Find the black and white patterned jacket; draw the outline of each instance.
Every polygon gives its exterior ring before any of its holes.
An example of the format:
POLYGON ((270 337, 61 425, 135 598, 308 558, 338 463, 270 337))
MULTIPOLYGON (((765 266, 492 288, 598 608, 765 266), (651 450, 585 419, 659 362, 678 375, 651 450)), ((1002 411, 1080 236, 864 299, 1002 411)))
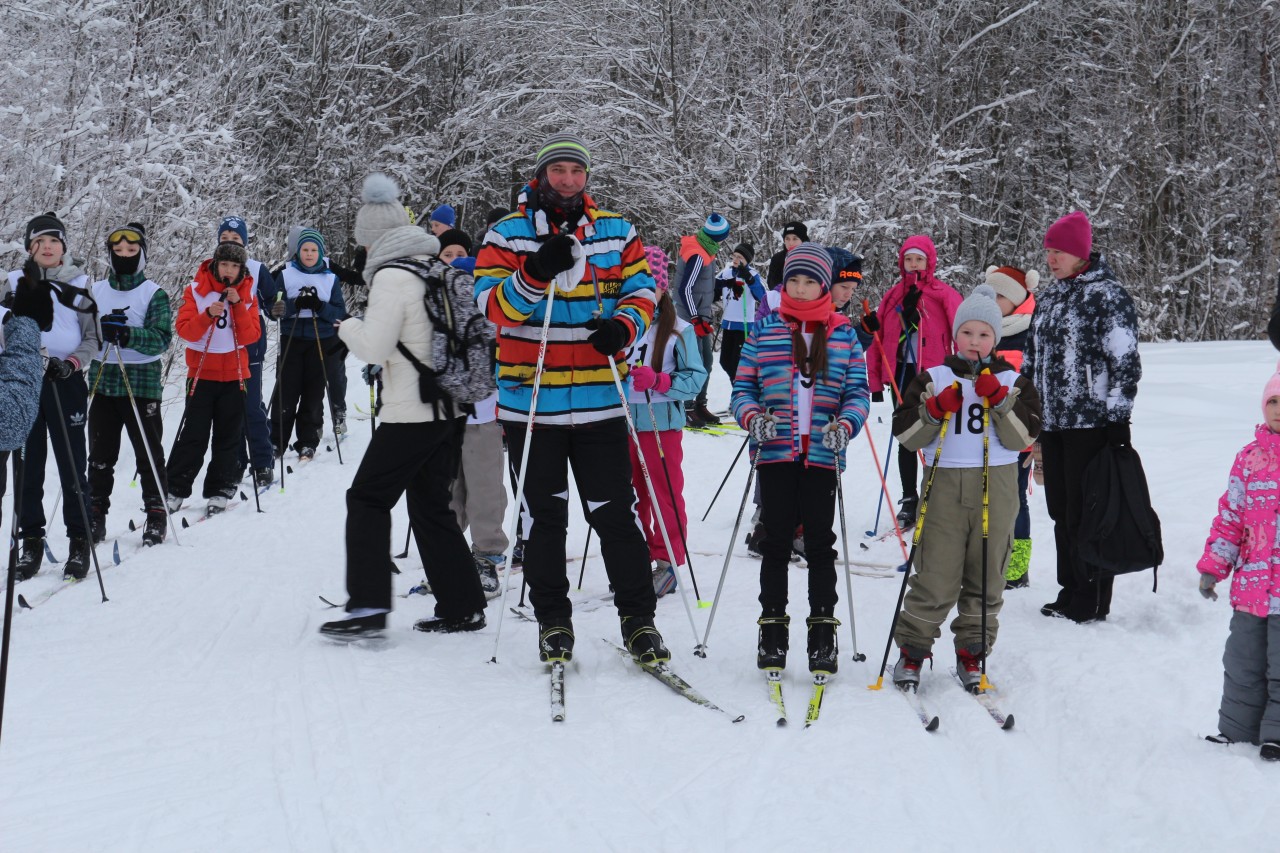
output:
POLYGON ((1097 427, 1129 421, 1141 376, 1136 310, 1133 301, 1101 255, 1094 252, 1086 271, 1075 277, 1054 282, 1036 293, 1037 302, 1026 346, 1021 373, 1032 381, 1042 397, 1044 431, 1097 427))

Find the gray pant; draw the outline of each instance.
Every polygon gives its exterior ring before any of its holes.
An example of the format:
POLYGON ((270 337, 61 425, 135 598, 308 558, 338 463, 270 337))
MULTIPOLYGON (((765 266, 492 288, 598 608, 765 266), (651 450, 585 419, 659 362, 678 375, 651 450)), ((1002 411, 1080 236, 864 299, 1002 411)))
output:
MULTIPOLYGON (((985 647, 982 632, 982 468, 939 468, 927 500, 920 543, 914 558, 915 574, 909 579, 909 588, 895 632, 896 644, 926 654, 941 633, 941 624, 954 606, 958 614, 951 624, 957 649, 968 648, 976 653, 985 647)), ((1017 463, 990 468, 986 596, 987 618, 985 646, 988 653, 995 642, 1003 596, 1005 567, 1011 550, 1013 526, 1019 507, 1017 492, 1017 463)), ((931 469, 924 469, 923 480, 927 483, 931 469)))
POLYGON ((478 554, 491 555, 504 553, 509 542, 504 529, 507 501, 504 479, 503 433, 501 425, 497 421, 483 424, 467 424, 464 431, 458 475, 453 485, 451 508, 457 517, 459 528, 465 532, 469 527, 473 550, 478 554))
POLYGON ((703 364, 707 371, 707 378, 699 392, 693 404, 695 406, 706 406, 708 398, 708 392, 711 376, 711 371, 714 360, 714 344, 712 335, 697 337, 699 351, 703 364))
POLYGON ((1223 654, 1224 684, 1219 716, 1219 731, 1234 740, 1253 743, 1280 742, 1280 616, 1260 617, 1235 610, 1230 623, 1230 631, 1223 654))

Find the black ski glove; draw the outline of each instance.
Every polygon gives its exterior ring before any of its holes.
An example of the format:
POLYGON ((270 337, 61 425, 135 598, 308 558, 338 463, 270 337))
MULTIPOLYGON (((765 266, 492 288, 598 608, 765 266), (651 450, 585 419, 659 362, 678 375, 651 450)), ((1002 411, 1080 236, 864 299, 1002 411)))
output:
POLYGON ((600 319, 596 318, 587 322, 586 328, 592 330, 592 334, 588 336, 588 341, 601 355, 612 356, 627 346, 629 338, 627 327, 623 322, 615 319, 600 319))
POLYGON ((876 391, 871 393, 871 401, 874 402, 879 403, 884 401, 884 395, 883 391, 876 391))
POLYGON ((876 311, 873 310, 863 315, 861 322, 861 327, 866 333, 875 334, 881 327, 876 311))
POLYGON ((64 380, 70 377, 74 371, 74 367, 70 361, 54 357, 49 357, 46 369, 47 376, 52 380, 64 380))
POLYGON ((102 316, 101 321, 103 343, 115 344, 121 347, 127 347, 129 342, 130 334, 127 317, 122 313, 112 313, 102 316))
POLYGON ((16 289, 12 293, 12 311, 14 315, 27 317, 33 319, 42 331, 49 331, 52 326, 54 309, 51 285, 46 280, 24 276, 18 280, 16 289))
POLYGON ((305 287, 294 301, 296 311, 309 310, 317 313, 323 309, 323 304, 314 290, 305 287))
POLYGON ((523 270, 525 277, 538 282, 549 282, 558 274, 572 269, 574 265, 572 236, 564 234, 558 234, 541 245, 537 252, 525 260, 523 270))

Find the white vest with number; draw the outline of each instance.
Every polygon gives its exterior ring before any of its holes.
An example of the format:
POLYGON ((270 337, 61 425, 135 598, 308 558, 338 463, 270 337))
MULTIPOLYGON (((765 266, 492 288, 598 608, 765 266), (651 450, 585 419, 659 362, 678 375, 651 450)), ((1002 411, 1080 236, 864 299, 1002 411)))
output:
MULTIPOLYGON (((655 317, 643 337, 627 351, 626 360, 632 368, 643 365, 653 367, 656 372, 665 373, 673 377, 677 367, 675 349, 683 330, 689 327, 689 323, 678 317, 666 343, 666 348, 659 367, 655 365, 652 353, 656 337, 657 318, 655 317)), ((628 385, 628 402, 641 405, 646 403, 645 393, 636 391, 628 385)), ((671 397, 652 389, 649 393, 649 398, 653 403, 670 402, 671 397)))
MULTIPOLYGON (((312 287, 316 289, 316 294, 322 303, 328 303, 332 293, 332 289, 336 280, 335 274, 327 270, 316 273, 305 273, 291 263, 284 268, 282 275, 285 292, 290 300, 296 300, 303 287, 312 287)), ((310 309, 304 309, 297 312, 297 318, 311 318, 315 313, 310 309)))
MULTIPOLYGON (((79 315, 75 310, 65 306, 53 295, 53 322, 50 331, 41 331, 41 345, 49 357, 65 359, 78 349, 82 341, 82 333, 79 320, 79 315)), ((20 269, 8 273, 8 279, 11 291, 16 292, 18 281, 22 276, 20 269)), ((69 285, 83 289, 88 289, 88 277, 83 275, 73 280, 69 285)))
MULTIPOLYGON (((99 318, 103 317, 113 312, 123 310, 129 326, 133 328, 141 328, 145 326, 145 320, 151 299, 160 288, 157 284, 148 279, 131 290, 123 291, 111 287, 108 279, 94 283, 92 291, 99 308, 99 318)), ((161 358, 160 354, 146 355, 127 347, 120 347, 119 351, 124 364, 140 364, 154 362, 161 358)), ((115 358, 114 347, 104 342, 98 359, 105 363, 108 359, 108 347, 112 349, 110 360, 114 362, 115 358)))
MULTIPOLYGON (((946 364, 928 368, 935 395, 958 380, 964 397, 960 411, 951 415, 938 465, 942 468, 981 468, 983 464, 983 434, 984 430, 983 401, 975 392, 973 380, 959 377, 946 364)), ((989 444, 989 465, 993 467, 1017 462, 1019 450, 1005 448, 992 428, 989 444)), ((1012 389, 1019 374, 1011 370, 1004 370, 994 375, 1006 388, 1012 389)), ((931 464, 938 442, 937 437, 923 449, 926 462, 931 464)))
MULTIPOLYGON (((193 342, 187 341, 186 346, 190 349, 205 351, 212 353, 227 353, 236 350, 231 324, 231 314, 233 306, 229 303, 224 302, 224 310, 221 316, 215 320, 213 324, 199 340, 193 342)), ((205 313, 210 306, 219 300, 221 293, 212 289, 206 295, 200 296, 194 283, 188 286, 187 298, 192 299, 200 312, 205 313)))

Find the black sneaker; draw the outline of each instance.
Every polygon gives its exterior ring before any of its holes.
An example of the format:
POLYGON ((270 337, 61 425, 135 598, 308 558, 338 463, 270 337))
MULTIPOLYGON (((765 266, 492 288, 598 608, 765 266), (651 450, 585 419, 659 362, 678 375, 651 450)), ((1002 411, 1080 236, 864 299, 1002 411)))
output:
POLYGON ((1269 741, 1263 743, 1260 748, 1260 756, 1263 760, 1270 761, 1280 761, 1280 742, 1269 741))
POLYGON ((100 504, 95 503, 90 506, 90 530, 93 543, 100 543, 104 541, 106 537, 106 528, 105 524, 106 512, 100 504))
POLYGON ((477 631, 485 627, 486 623, 483 611, 460 617, 435 617, 430 619, 418 620, 414 625, 414 630, 423 632, 452 633, 477 631))
POLYGON ((812 616, 805 619, 808 630, 808 656, 810 672, 833 674, 838 671, 838 645, 836 629, 841 623, 832 616, 812 616))
POLYGON ((1040 609, 1041 614, 1047 617, 1061 616, 1065 609, 1070 596, 1069 590, 1065 589, 1061 589, 1056 599, 1043 605, 1040 609))
POLYGON ((253 470, 253 479, 256 488, 264 488, 271 485, 275 482, 274 467, 265 467, 253 470))
POLYGON ((666 647, 660 634, 656 628, 652 617, 632 616, 621 616, 621 632, 625 647, 640 664, 647 666, 653 666, 670 660, 670 652, 666 647))
POLYGON ((145 546, 152 546, 160 544, 165 540, 167 531, 167 520, 163 507, 147 508, 147 516, 143 532, 142 541, 145 546))
POLYGON ((905 496, 900 501, 901 508, 896 517, 899 527, 905 529, 914 526, 917 520, 918 500, 918 496, 905 496))
POLYGON ((757 621, 759 626, 757 664, 758 669, 785 669, 786 658, 789 647, 789 616, 784 615, 779 617, 763 616, 757 621))
POLYGON ((754 526, 751 532, 747 534, 745 542, 747 549, 749 555, 756 558, 762 558, 762 553, 760 547, 765 535, 765 530, 763 524, 757 522, 754 526))
POLYGON ((553 663, 571 661, 575 639, 570 617, 551 617, 539 622, 539 659, 543 662, 553 663))
POLYGON ((704 425, 719 425, 722 423, 721 419, 709 410, 705 404, 700 404, 695 407, 694 411, 698 418, 702 421, 704 425))
POLYGON ((692 408, 685 409, 686 419, 685 428, 696 429, 702 429, 709 424, 700 417, 696 409, 692 408))
POLYGON ((64 580, 83 580, 87 575, 90 557, 90 548, 88 539, 84 537, 73 537, 70 541, 68 556, 64 564, 64 580))
POLYGON ((343 639, 356 639, 381 636, 386 626, 386 610, 371 608, 362 608, 347 613, 340 619, 325 623, 318 629, 321 634, 332 638, 343 639))
POLYGON ((41 567, 44 554, 43 537, 26 537, 21 540, 22 544, 22 552, 17 563, 17 577, 18 581, 27 580, 35 576, 41 567))

